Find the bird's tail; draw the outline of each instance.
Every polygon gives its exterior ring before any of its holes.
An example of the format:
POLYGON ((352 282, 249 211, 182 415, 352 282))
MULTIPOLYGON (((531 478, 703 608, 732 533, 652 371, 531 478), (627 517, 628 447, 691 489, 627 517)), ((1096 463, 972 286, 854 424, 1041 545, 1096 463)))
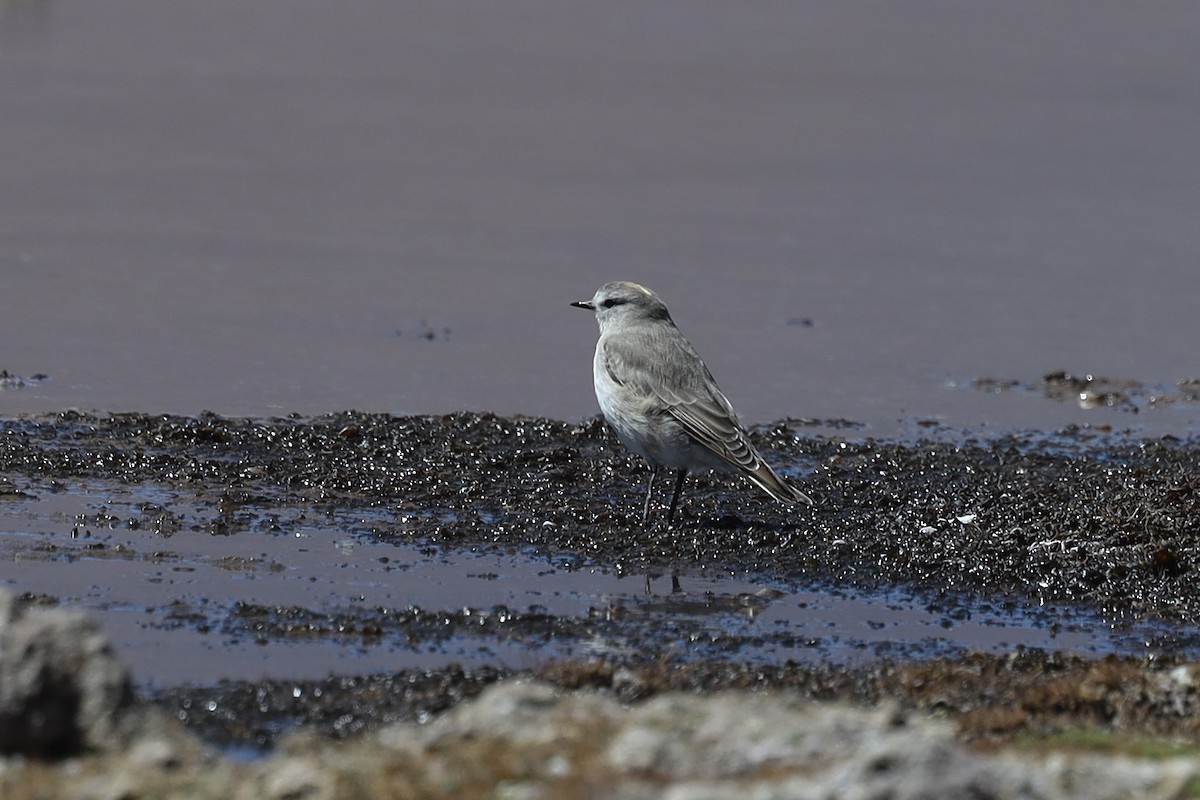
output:
POLYGON ((815 505, 813 499, 783 480, 763 461, 759 460, 757 464, 745 470, 746 477, 752 482, 775 500, 789 504, 802 503, 810 505, 815 505))

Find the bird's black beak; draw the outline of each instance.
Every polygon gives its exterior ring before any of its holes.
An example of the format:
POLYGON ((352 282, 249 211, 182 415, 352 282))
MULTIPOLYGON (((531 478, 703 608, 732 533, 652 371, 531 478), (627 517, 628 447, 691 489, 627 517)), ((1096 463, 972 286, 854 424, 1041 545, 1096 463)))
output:
POLYGON ((571 306, 585 309, 590 310, 595 310, 595 307, 591 301, 577 301, 570 303, 571 306))

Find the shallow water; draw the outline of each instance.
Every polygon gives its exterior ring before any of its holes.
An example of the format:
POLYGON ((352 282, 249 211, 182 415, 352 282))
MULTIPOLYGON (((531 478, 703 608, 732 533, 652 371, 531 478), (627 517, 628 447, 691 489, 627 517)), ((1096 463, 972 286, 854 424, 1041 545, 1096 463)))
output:
POLYGON ((0 3, 0 153, 6 165, 0 197, 1 371, 38 380, 0 393, 0 410, 10 413, 72 408, 251 415, 341 410, 431 413, 468 409, 577 418, 595 413, 588 371, 594 324, 568 305, 610 278, 634 278, 660 291, 748 422, 794 417, 857 420, 868 433, 911 435, 917 420, 991 431, 1092 422, 1156 433, 1192 430, 1195 404, 1137 413, 964 388, 980 377, 1036 382, 1054 369, 1134 379, 1165 390, 1200 373, 1193 350, 1200 207, 1200 107, 1194 44, 1200 34, 1200 11, 1190 4, 1005 3, 825 3, 755 7, 666 2, 649 7, 537 2, 429 4, 147 0, 9 0, 0 3))
POLYGON ((129 663, 143 688, 213 683, 219 680, 314 679, 329 675, 433 669, 450 665, 531 668, 555 658, 633 660, 653 651, 680 660, 733 658, 741 662, 858 664, 876 658, 924 659, 975 651, 1002 654, 1024 647, 1080 654, 1200 657, 1200 627, 1107 616, 1080 607, 900 589, 873 591, 826 583, 801 584, 779 577, 683 567, 674 586, 667 569, 627 574, 581 565, 577 554, 540 555, 517 546, 440 547, 381 539, 370 532, 397 526, 397 513, 386 509, 344 517, 335 511, 237 511, 222 534, 190 521, 207 513, 170 488, 99 481, 59 486, 59 492, 0 506, 0 585, 93 613, 129 663), (161 508, 172 511, 167 524, 159 524, 161 508))

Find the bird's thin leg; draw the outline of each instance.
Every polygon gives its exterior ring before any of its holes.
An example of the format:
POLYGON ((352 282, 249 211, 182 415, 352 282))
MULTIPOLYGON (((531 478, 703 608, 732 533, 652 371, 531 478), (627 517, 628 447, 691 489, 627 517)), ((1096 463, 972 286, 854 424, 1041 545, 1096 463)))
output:
POLYGON ((681 468, 678 471, 673 494, 669 509, 667 521, 669 526, 673 518, 687 473, 687 468, 681 468))
POLYGON ((651 464, 651 472, 648 483, 646 497, 644 505, 642 523, 644 527, 647 523, 650 505, 653 492, 653 485, 659 470, 658 464, 651 464))

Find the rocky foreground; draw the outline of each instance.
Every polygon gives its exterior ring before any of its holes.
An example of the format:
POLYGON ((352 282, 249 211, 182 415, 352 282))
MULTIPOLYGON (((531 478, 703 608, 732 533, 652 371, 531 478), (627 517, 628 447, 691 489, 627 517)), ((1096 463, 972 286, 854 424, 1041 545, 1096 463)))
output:
MULTIPOLYGON (((740 796, 758 798, 1170 798, 1198 796, 1200 761, 1194 754, 1150 760, 1066 750, 982 752, 959 743, 953 724, 885 702, 867 707, 813 702, 792 691, 661 692, 642 702, 624 703, 599 688, 570 690, 523 677, 501 681, 428 722, 390 724, 348 741, 334 742, 303 730, 291 735, 276 751, 255 761, 232 760, 190 734, 173 718, 133 696, 127 672, 92 622, 78 612, 22 606, 0 593, 0 794, 5 800, 159 798, 520 798, 666 798, 702 800, 740 796)), ((1194 687, 1190 667, 1171 672, 1163 688, 1186 702, 1194 687)))

